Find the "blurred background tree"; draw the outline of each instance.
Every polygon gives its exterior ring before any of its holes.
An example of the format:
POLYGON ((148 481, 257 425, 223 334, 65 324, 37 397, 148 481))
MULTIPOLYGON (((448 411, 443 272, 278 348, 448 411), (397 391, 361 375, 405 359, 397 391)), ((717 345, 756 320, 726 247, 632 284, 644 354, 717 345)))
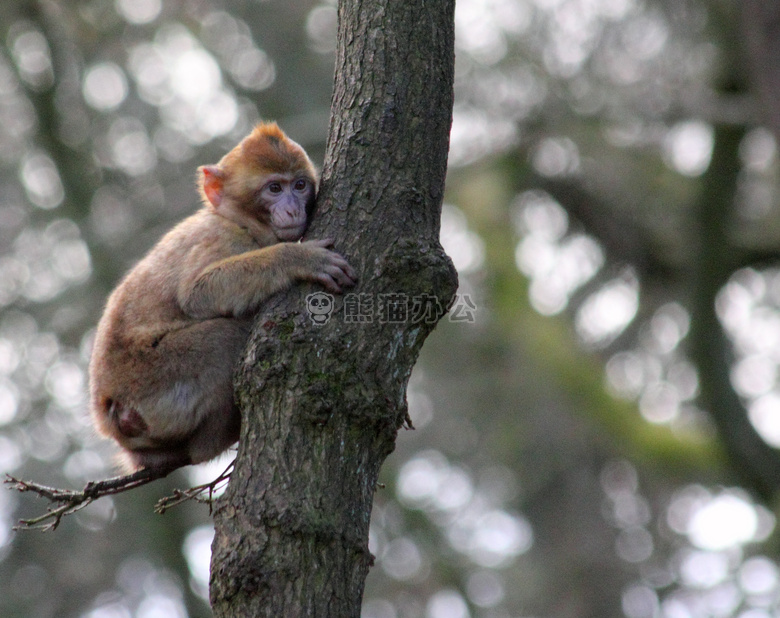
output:
MULTIPOLYGON (((777 122, 780 61, 773 26, 779 3, 726 0, 459 0, 457 7, 457 92, 442 240, 461 274, 460 300, 428 341, 409 388, 410 413, 418 430, 401 434, 376 497, 370 544, 378 562, 369 577, 363 613, 367 618, 568 617, 687 618, 731 616, 762 618, 780 615, 780 572, 775 510, 780 471, 780 298, 777 122)), ((0 7, 0 471, 64 487, 112 473, 112 446, 94 435, 86 413, 85 367, 100 306, 119 277, 168 227, 198 206, 193 184, 195 166, 215 161, 259 119, 275 119, 320 162, 327 128, 335 42, 335 2, 176 0, 15 0, 0 7)), ((190 504, 156 517, 151 505, 172 488, 211 479, 224 461, 125 495, 99 501, 48 535, 11 532, 15 520, 40 511, 41 501, 0 491, 0 615, 10 617, 171 618, 210 615, 205 598, 212 531, 206 509, 190 504)))

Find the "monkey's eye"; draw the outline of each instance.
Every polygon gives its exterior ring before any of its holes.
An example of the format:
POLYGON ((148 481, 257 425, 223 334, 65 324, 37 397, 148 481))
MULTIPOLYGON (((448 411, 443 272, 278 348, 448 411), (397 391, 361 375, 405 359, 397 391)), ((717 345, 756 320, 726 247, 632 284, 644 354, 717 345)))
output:
POLYGON ((281 184, 277 182, 273 182, 268 185, 268 190, 273 194, 277 194, 281 193, 283 189, 282 188, 281 184))
POLYGON ((307 181, 303 179, 300 179, 295 182, 294 187, 295 191, 302 191, 306 189, 308 185, 307 181))

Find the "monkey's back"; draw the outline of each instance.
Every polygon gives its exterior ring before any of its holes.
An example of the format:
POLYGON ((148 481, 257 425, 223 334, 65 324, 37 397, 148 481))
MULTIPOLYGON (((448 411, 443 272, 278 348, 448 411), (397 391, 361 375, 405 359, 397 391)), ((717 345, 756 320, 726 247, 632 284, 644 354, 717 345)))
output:
POLYGON ((187 315, 182 305, 182 294, 192 280, 210 264, 221 259, 256 249, 257 245, 250 235, 233 223, 204 208, 181 222, 166 234, 136 266, 132 268, 109 297, 97 329, 90 362, 90 388, 92 413, 103 433, 113 434, 112 428, 106 426, 109 405, 117 399, 128 405, 144 406, 146 398, 156 397, 178 379, 182 384, 190 373, 208 371, 202 363, 231 364, 244 345, 249 326, 247 321, 224 317, 200 319, 187 315), (199 363, 193 366, 194 355, 199 363))

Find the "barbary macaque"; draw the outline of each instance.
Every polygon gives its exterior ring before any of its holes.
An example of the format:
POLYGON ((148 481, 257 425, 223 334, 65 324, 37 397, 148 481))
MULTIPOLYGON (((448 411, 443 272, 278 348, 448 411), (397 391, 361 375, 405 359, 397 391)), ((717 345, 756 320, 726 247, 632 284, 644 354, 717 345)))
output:
POLYGON ((302 147, 287 137, 275 123, 260 124, 217 164, 199 167, 199 187, 204 206, 165 235, 129 273, 111 295, 97 329, 89 370, 92 417, 99 432, 119 442, 128 469, 174 467, 207 461, 219 455, 239 438, 240 416, 233 394, 232 375, 247 341, 253 317, 265 299, 299 281, 314 281, 335 294, 356 283, 356 274, 344 258, 329 249, 331 240, 301 240, 313 207, 317 183, 315 169, 302 147))

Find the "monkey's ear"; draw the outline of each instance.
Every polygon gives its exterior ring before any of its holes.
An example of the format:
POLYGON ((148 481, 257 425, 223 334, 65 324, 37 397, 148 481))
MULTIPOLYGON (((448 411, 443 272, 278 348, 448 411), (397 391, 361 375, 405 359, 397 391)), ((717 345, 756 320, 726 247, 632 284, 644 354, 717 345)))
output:
POLYGON ((214 208, 218 208, 222 200, 224 192, 224 172, 216 165, 208 165, 199 167, 199 184, 202 195, 208 203, 214 208))

